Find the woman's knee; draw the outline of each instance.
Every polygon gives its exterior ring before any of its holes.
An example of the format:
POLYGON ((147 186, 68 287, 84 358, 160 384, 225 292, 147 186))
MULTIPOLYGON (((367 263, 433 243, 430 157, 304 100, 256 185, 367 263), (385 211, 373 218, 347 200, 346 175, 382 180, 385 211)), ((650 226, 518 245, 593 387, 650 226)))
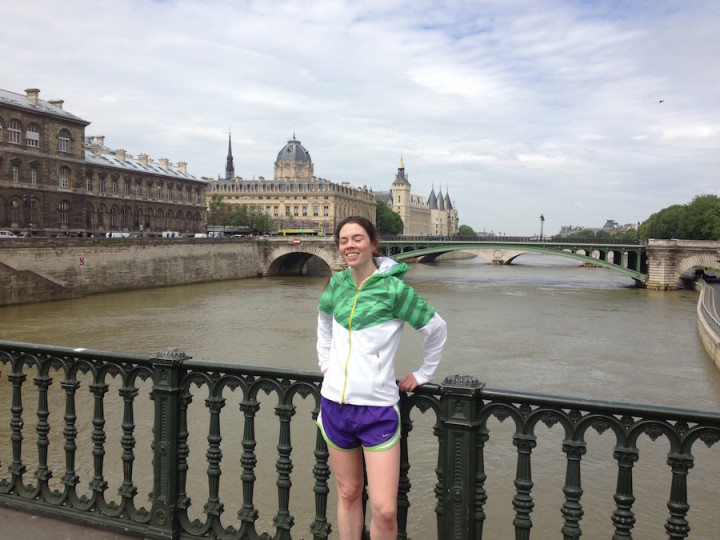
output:
POLYGON ((340 501, 347 505, 354 503, 360 500, 363 492, 364 482, 350 481, 337 482, 338 496, 340 501))
POLYGON ((397 519, 397 507, 395 501, 379 502, 373 503, 371 499, 371 505, 372 519, 378 521, 378 523, 383 525, 383 528, 391 529, 395 526, 397 519))

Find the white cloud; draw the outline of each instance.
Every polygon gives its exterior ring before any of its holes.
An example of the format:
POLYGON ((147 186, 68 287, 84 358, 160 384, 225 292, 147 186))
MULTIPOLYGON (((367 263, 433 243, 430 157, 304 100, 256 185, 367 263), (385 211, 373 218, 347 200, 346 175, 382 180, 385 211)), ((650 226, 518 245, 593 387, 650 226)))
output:
POLYGON ((62 4, 41 0, 30 4, 18 2, 4 6, 4 55, 1 88, 20 93, 37 86, 43 99, 65 99, 65 109, 90 121, 88 135, 105 135, 109 146, 187 162, 192 174, 213 177, 224 171, 228 130, 232 130, 236 173, 245 177, 271 176, 277 153, 294 131, 313 156, 317 176, 388 190, 402 155, 414 192, 427 197, 432 186, 445 186, 458 209, 463 225, 515 234, 535 233, 542 212, 547 232, 569 223, 600 227, 607 219, 636 223, 669 204, 687 203, 697 194, 717 192, 720 178, 720 112, 717 107, 720 4, 712 0, 679 3, 668 0, 582 3, 560 0, 459 0, 448 2, 393 0, 262 1, 132 0, 113 5, 82 0, 62 4))

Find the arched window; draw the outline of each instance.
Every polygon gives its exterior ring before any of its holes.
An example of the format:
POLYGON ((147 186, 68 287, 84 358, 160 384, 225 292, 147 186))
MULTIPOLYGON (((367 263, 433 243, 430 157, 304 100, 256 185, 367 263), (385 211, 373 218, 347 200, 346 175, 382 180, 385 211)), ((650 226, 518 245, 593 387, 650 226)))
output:
POLYGON ((61 166, 59 173, 59 187, 67 189, 69 186, 70 169, 65 166, 61 166))
POLYGON ((31 170, 31 184, 33 185, 37 185, 38 175, 38 171, 37 167, 32 167, 31 170))
POLYGON ((19 222, 18 221, 18 211, 19 205, 17 201, 16 200, 12 200, 9 204, 8 215, 9 213, 9 221, 15 223, 19 222))
POLYGON ((32 147, 38 147, 40 138, 39 129, 38 125, 36 123, 32 123, 27 127, 26 138, 26 142, 27 146, 32 147))
POLYGON ((58 206, 58 223, 61 225, 67 225, 68 223, 69 207, 69 203, 65 200, 61 200, 58 206))
POLYGON ((9 122, 8 127, 8 142, 15 144, 20 144, 21 140, 21 123, 17 120, 14 119, 9 122))
POLYGON ((62 152, 70 152, 70 141, 71 137, 70 132, 66 129, 62 129, 58 136, 58 150, 62 152))
POLYGON ((15 184, 19 183, 19 168, 17 165, 13 165, 11 169, 12 175, 12 180, 15 184))
POLYGON ((104 211, 104 206, 103 208, 102 206, 98 208, 97 213, 97 223, 98 227, 104 227, 104 216, 105 212, 104 211))
POLYGON ((124 230, 129 228, 129 220, 130 212, 129 208, 125 207, 123 207, 121 211, 121 226, 124 230))

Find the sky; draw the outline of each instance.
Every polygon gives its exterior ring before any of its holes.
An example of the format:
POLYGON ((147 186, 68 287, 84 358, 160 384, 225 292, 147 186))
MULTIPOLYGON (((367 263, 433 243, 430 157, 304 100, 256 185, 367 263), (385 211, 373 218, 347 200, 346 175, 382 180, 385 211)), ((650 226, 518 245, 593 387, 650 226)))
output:
POLYGON ((539 235, 542 214, 545 234, 555 234, 563 226, 602 227, 609 218, 621 224, 641 222, 668 205, 689 203, 700 194, 720 195, 720 8, 718 0, 411 0, 123 0, 119 2, 37 0, 4 4, 0 88, 21 94, 28 88, 39 88, 41 100, 64 100, 64 109, 90 122, 85 136, 104 135, 107 147, 188 164, 188 172, 198 178, 224 175, 230 132, 236 176, 272 179, 277 154, 294 134, 311 155, 316 177, 381 191, 389 190, 402 159, 414 195, 449 194, 461 223, 479 231, 510 235, 539 235))

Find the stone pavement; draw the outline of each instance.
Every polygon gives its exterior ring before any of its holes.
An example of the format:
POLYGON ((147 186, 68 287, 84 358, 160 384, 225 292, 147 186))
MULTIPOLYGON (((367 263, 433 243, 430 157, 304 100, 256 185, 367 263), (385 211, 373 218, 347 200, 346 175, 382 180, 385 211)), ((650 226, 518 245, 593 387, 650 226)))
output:
POLYGON ((68 520, 43 515, 33 511, 20 510, 0 502, 0 539, 26 540, 136 540, 143 537, 134 533, 107 528, 103 528, 68 520))

